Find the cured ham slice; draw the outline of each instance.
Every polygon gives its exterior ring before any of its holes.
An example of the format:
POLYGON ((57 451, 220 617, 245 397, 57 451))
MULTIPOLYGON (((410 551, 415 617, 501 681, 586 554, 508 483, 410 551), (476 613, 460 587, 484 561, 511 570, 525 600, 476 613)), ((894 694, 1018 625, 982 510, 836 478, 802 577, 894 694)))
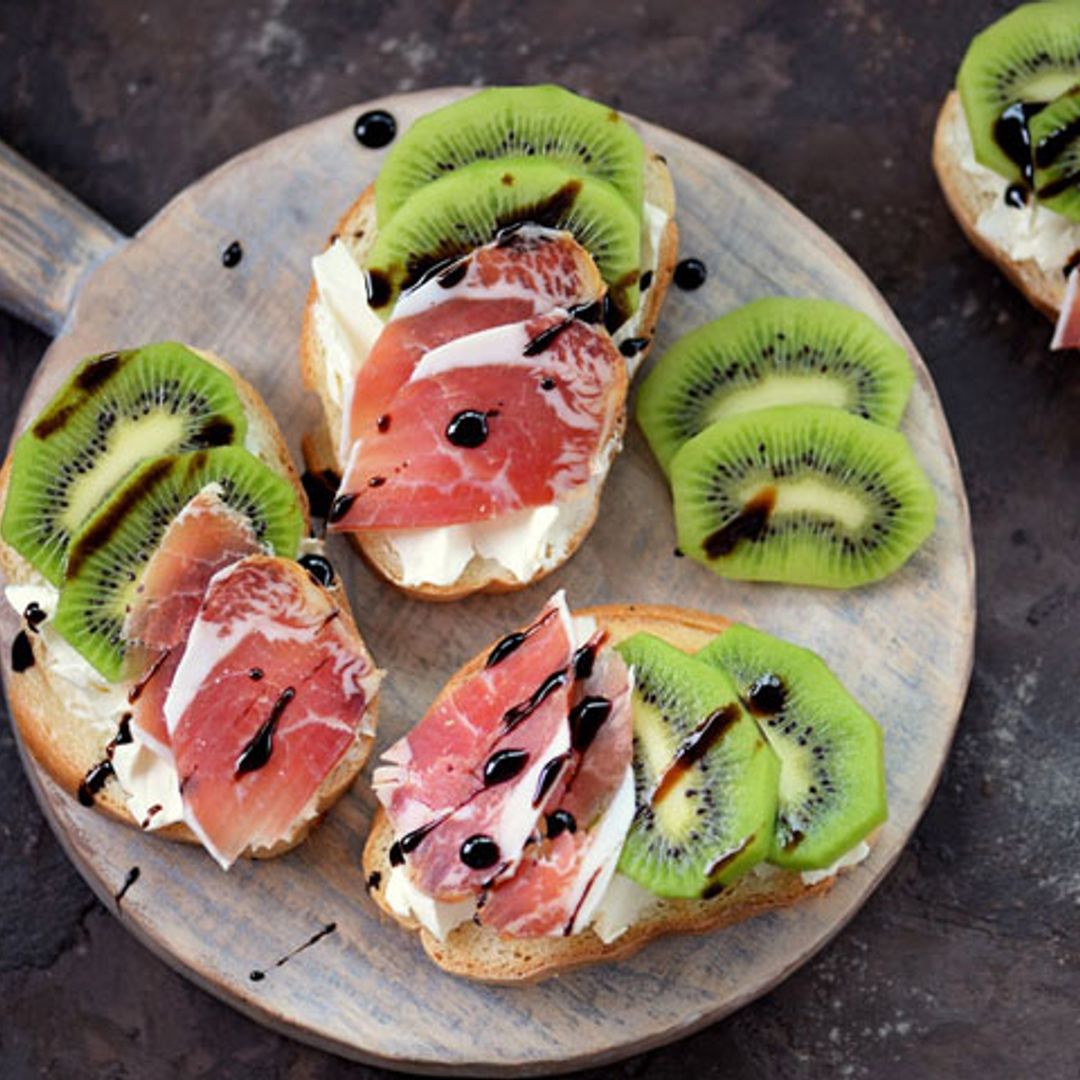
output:
POLYGON ((550 602, 531 625, 502 639, 482 666, 444 695, 408 735, 389 749, 374 776, 374 790, 387 811, 399 841, 397 858, 405 861, 413 882, 430 896, 449 900, 477 891, 485 882, 515 865, 542 814, 545 798, 569 759, 568 707, 573 647, 572 628, 561 592, 550 602))
POLYGON ((355 379, 341 458, 346 461, 354 441, 374 434, 394 395, 409 381, 415 367, 426 353, 455 339, 501 325, 523 321, 556 308, 572 309, 599 300, 605 289, 593 259, 568 233, 526 225, 454 262, 402 297, 355 379))
POLYGON ((166 697, 164 713, 180 781, 185 821, 225 869, 247 848, 268 848, 288 837, 298 822, 313 813, 320 786, 359 736, 372 733, 367 711, 380 677, 354 627, 301 566, 291 560, 255 555, 222 570, 211 580, 166 697))
POLYGON ((556 312, 456 340, 427 354, 389 405, 384 429, 355 443, 329 527, 337 531, 431 527, 483 520, 524 508, 551 504, 592 477, 614 432, 627 391, 626 365, 605 329, 556 312))
POLYGON ((1064 300, 1051 345, 1051 350, 1080 349, 1080 274, 1075 269, 1069 276, 1064 300))
POLYGON ((610 881, 634 813, 634 788, 632 766, 631 677, 620 657, 610 649, 598 652, 595 670, 582 687, 581 697, 570 716, 574 753, 572 765, 546 803, 546 836, 530 846, 513 876, 494 885, 477 913, 481 923, 511 937, 534 937, 576 933, 587 926, 610 881))
POLYGON ((212 577, 221 569, 261 549, 248 519, 227 507, 216 485, 210 485, 191 499, 166 529, 140 580, 123 630, 126 638, 145 647, 137 651, 140 674, 131 691, 132 720, 143 742, 165 759, 173 758, 164 721, 164 701, 185 640, 212 577))

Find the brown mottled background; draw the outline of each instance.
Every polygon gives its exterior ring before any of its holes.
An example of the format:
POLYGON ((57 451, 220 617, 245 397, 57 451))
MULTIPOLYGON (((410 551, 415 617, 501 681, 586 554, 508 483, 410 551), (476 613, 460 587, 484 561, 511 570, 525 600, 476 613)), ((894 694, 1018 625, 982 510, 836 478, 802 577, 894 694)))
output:
MULTIPOLYGON (((291 0, 0 0, 0 136, 119 227, 131 232, 191 181, 246 147, 327 112, 390 91, 457 83, 557 81, 687 134, 735 158, 771 183, 835 236, 867 270, 903 320, 935 374, 953 429, 971 497, 979 565, 979 636, 975 675, 958 738, 937 797, 900 864, 845 933, 776 991, 705 1033, 603 1072, 644 1078, 955 1077, 1076 1077, 1080 1058, 1080 721, 1077 709, 1080 661, 1080 357, 1048 354, 1049 326, 967 247, 939 197, 927 158, 934 113, 972 33, 1012 5, 995 0, 649 0, 643 3, 302 2, 291 0)), ((6 724, 0 730, 0 1074, 4 1077, 381 1077, 269 1033, 187 984, 128 936, 71 869, 34 804, 6 724)), ((4 439, 46 340, 28 327, 0 315, 0 434, 4 439)))

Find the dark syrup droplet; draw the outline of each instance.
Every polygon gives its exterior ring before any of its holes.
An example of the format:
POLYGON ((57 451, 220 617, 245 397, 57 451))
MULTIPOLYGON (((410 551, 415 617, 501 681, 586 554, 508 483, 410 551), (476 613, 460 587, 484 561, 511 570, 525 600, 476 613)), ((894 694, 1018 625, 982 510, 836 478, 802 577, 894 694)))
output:
POLYGON ((509 781, 519 774, 525 767, 529 758, 528 752, 520 749, 505 749, 496 752, 489 757, 484 766, 483 773, 484 784, 489 787, 509 781))
POLYGON ((447 426, 445 433, 447 438, 453 445, 470 449, 480 447, 488 439, 488 413, 472 410, 464 410, 453 417, 447 426))
POLYGON ((583 754, 593 742, 600 728, 610 715, 613 703, 608 699, 598 696, 586 696, 570 711, 569 720, 571 735, 571 744, 574 750, 583 754))
POLYGON ((371 110, 360 115, 355 122, 353 130, 357 141, 367 148, 372 149, 379 149, 389 144, 394 138, 396 134, 396 121, 392 114, 383 110, 371 110))
POLYGON ((38 626, 47 619, 47 613, 35 602, 30 602, 25 609, 23 613, 23 617, 27 624, 27 628, 31 631, 36 632, 38 626))
POLYGON ((325 588, 329 587, 334 583, 335 577, 333 566, 325 556, 314 553, 302 555, 298 560, 299 564, 306 570, 315 582, 325 588))
POLYGON ((685 291, 691 291, 700 288, 705 282, 707 278, 707 267, 701 260, 694 258, 687 258, 678 263, 675 269, 673 279, 676 286, 685 291))
POLYGON ((703 548, 705 555, 711 560, 729 555, 744 541, 757 541, 765 534, 771 514, 775 506, 777 495, 776 488, 768 487, 746 503, 735 517, 705 538, 703 548))
POLYGON ((553 839, 563 832, 574 834, 577 830, 577 823, 572 814, 564 809, 558 809, 546 817, 546 831, 548 839, 553 839))
POLYGON ((117 907, 119 908, 124 897, 130 888, 139 878, 141 872, 139 867, 135 866, 129 870, 120 888, 114 897, 117 907))
POLYGON ((12 644, 11 659, 11 665, 14 673, 22 673, 33 666, 35 661, 32 646, 26 630, 20 630, 15 637, 12 644))
POLYGON ((646 270, 642 275, 639 284, 639 288, 641 292, 645 292, 651 287, 653 280, 653 270, 646 270))
POLYGON ((786 699, 786 689, 781 679, 774 674, 765 674, 752 683, 749 689, 747 703, 752 713, 759 716, 765 716, 778 714, 783 710, 786 699))
POLYGON ((306 471, 302 474, 301 481, 308 499, 312 515, 317 518, 327 519, 340 481, 337 474, 331 470, 327 469, 317 473, 306 471))
POLYGON ((236 760, 234 777, 263 768, 268 762, 273 752, 273 736, 284 710, 295 696, 295 689, 287 686, 276 700, 267 718, 245 746, 236 760))
POLYGON ((93 766, 86 774, 79 786, 77 793, 78 800, 83 806, 90 807, 94 805, 96 795, 104 786, 108 779, 114 775, 114 770, 111 762, 107 759, 93 766))
POLYGON ((649 339, 644 337, 633 337, 623 341, 619 346, 619 350, 622 355, 627 358, 632 358, 637 355, 649 345, 649 339))
POLYGON ((233 241, 224 249, 221 256, 221 260, 224 267, 229 269, 234 268, 240 263, 243 257, 243 250, 239 241, 233 241))
POLYGON ((330 508, 327 518, 328 522, 333 523, 338 521, 345 517, 357 497, 353 494, 347 494, 338 497, 334 500, 330 508))
POLYGON ((1021 209, 1027 206, 1029 191, 1024 185, 1017 183, 1009 185, 1005 192, 1004 201, 1010 208, 1021 209))
POLYGON ((462 862, 471 869, 479 870, 488 869, 496 864, 500 856, 499 847, 491 837, 483 834, 477 834, 466 839, 463 843, 460 850, 460 857, 462 862))

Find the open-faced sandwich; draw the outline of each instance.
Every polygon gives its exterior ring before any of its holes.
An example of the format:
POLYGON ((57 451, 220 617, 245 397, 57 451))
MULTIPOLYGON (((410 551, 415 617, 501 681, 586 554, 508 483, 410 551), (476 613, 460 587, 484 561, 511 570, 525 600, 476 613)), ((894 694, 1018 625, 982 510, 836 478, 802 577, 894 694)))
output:
POLYGON ((325 429, 305 446, 310 465, 341 476, 329 529, 348 533, 372 567, 397 586, 431 600, 519 588, 555 569, 578 548, 596 516, 603 481, 622 440, 628 380, 647 353, 675 261, 674 191, 665 161, 646 150, 634 128, 615 111, 554 86, 488 89, 424 116, 396 139, 375 181, 340 220, 328 249, 315 259, 301 349, 305 383, 321 397, 325 429))
POLYGON ((1074 271, 1080 259, 1080 3, 1055 1, 1024 4, 977 35, 958 70, 957 89, 948 95, 941 110, 934 139, 933 162, 946 199, 971 243, 1009 277, 1034 306, 1059 323, 1052 348, 1080 347, 1080 307, 1077 296, 1080 277, 1074 271))
POLYGON ((6 597, 23 622, 12 644, 8 697, 25 744, 53 778, 85 804, 172 839, 199 840, 224 868, 242 854, 275 855, 300 841, 320 814, 348 787, 371 751, 379 677, 320 544, 309 539, 308 505, 280 433, 254 389, 221 360, 172 342, 85 359, 19 438, 0 476, 3 511, 0 550, 6 597))
POLYGON ((363 856, 368 889, 382 910, 419 935, 429 956, 448 972, 487 981, 510 982, 540 978, 582 964, 626 955, 660 934, 716 928, 824 891, 839 871, 860 861, 887 812, 881 730, 815 654, 751 628, 699 613, 664 607, 604 606, 572 615, 558 593, 532 623, 503 638, 453 676, 419 724, 386 752, 373 780, 380 804, 363 856))

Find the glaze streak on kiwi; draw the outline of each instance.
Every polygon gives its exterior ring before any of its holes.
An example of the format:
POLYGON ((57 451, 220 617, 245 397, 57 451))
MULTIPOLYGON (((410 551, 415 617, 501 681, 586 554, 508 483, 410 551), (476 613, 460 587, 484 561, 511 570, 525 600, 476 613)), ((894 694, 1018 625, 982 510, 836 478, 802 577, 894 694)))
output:
POLYGON ((708 558, 713 559, 728 555, 743 541, 758 541, 765 535, 770 517, 775 507, 777 492, 776 488, 769 486, 749 500, 732 520, 706 537, 703 543, 703 549, 708 558))
POLYGON ((47 408, 39 417, 32 427, 33 434, 39 438, 44 439, 63 427, 74 413, 81 407, 86 397, 90 396, 116 374, 131 354, 125 354, 123 360, 118 353, 113 352, 101 356, 88 363, 75 379, 75 386, 84 392, 85 397, 70 400, 56 408, 47 408))
MULTIPOLYGON (((69 550, 66 574, 68 578, 76 576, 85 562, 106 544, 131 510, 151 494, 153 490, 167 479, 173 469, 175 458, 165 457, 153 462, 142 472, 139 485, 129 485, 122 495, 111 504, 78 539, 69 550)), ((196 452, 196 457, 203 458, 203 452, 196 452)))
MULTIPOLYGON (((651 803, 655 806, 668 796, 677 784, 693 766, 699 763, 713 746, 719 741, 730 727, 741 718, 737 705, 729 704, 709 715, 680 745, 672 761, 659 780, 651 797, 651 803)), ((714 872, 710 868, 709 877, 714 872)))

